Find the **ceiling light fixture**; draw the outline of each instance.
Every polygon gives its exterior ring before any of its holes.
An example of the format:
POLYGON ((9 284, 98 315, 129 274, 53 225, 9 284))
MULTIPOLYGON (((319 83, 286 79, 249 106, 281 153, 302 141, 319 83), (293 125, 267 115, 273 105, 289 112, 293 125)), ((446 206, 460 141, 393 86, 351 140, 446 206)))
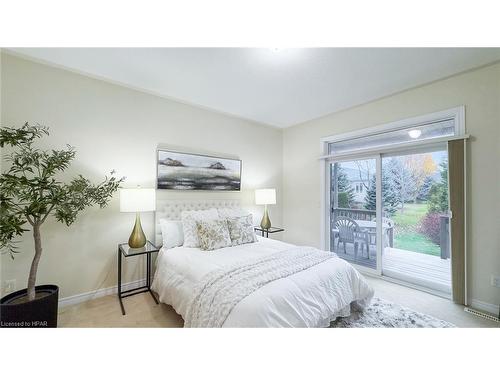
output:
POLYGON ((412 139, 416 139, 420 137, 422 132, 418 129, 413 129, 409 131, 408 130, 408 134, 412 139))

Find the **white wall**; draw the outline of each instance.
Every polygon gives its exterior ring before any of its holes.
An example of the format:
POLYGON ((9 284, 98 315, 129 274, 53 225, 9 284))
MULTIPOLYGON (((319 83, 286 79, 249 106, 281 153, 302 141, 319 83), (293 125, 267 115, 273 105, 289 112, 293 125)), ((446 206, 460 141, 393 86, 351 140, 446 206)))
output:
POLYGON ((284 130, 283 155, 284 225, 286 229, 284 240, 299 244, 320 245, 320 170, 318 158, 320 151, 320 138, 438 111, 462 105, 466 106, 466 132, 472 135, 468 150, 468 229, 469 298, 498 305, 500 301, 500 289, 490 286, 490 274, 500 275, 500 68, 500 64, 496 64, 430 84, 301 124, 284 130))
MULTIPOLYGON (((20 126, 26 121, 50 126, 51 136, 41 144, 44 148, 62 148, 68 143, 76 148, 77 155, 67 177, 81 173, 96 182, 112 169, 127 177, 125 186, 155 187, 155 150, 159 144, 176 149, 242 158, 242 191, 229 193, 207 192, 161 192, 174 199, 208 198, 215 199, 241 199, 243 204, 259 215, 263 208, 253 206, 253 189, 263 187, 276 187, 278 204, 270 209, 273 224, 281 225, 282 149, 282 130, 172 101, 2 53, 1 116, 3 126, 20 126)), ((54 283, 59 285, 61 297, 71 296, 116 284, 116 250, 118 242, 126 242, 133 226, 134 214, 119 213, 118 193, 106 209, 90 208, 81 214, 74 225, 68 228, 63 224, 48 220, 42 229, 43 253, 38 275, 38 283, 54 283)), ((1 256, 1 281, 16 279, 18 289, 25 287, 33 249, 32 233, 27 233, 20 244, 20 253, 13 262, 6 256, 1 256)), ((143 263, 127 262, 125 282, 143 277, 143 263)), ((148 238, 154 238, 153 213, 142 214, 143 226, 148 238)))
MULTIPOLYGON (((51 126, 51 135, 43 146, 61 148, 68 142, 77 148, 77 157, 69 174, 82 173, 96 181, 113 168, 127 177, 126 186, 154 186, 155 172, 155 150, 158 144, 170 145, 185 150, 240 157, 243 161, 242 193, 168 193, 173 199, 241 197, 244 205, 252 206, 254 188, 263 187, 277 187, 278 205, 271 208, 273 224, 285 226, 283 239, 293 243, 320 246, 319 141, 321 137, 364 128, 462 105, 466 105, 466 129, 473 137, 470 143, 468 165, 469 172, 468 193, 470 298, 498 305, 500 298, 499 289, 490 286, 490 274, 500 274, 500 148, 500 64, 460 75, 289 128, 283 131, 143 93, 73 73, 28 61, 3 53, 1 72, 1 124, 17 126, 29 120, 51 126)), ((39 283, 55 283, 61 286, 61 296, 69 296, 116 284, 116 244, 127 240, 133 221, 133 215, 119 213, 117 195, 105 210, 92 208, 85 211, 71 228, 50 220, 43 229, 44 253, 40 266, 39 283)), ((1 280, 17 279, 17 288, 24 287, 32 252, 32 242, 29 232, 20 244, 21 253, 14 262, 3 255, 1 259, 1 280)), ((143 276, 142 268, 131 262, 127 268, 127 281, 143 276)), ((148 236, 153 236, 153 214, 144 214, 143 225, 148 236)), ((250 209, 258 214, 262 210, 254 206, 250 209)))

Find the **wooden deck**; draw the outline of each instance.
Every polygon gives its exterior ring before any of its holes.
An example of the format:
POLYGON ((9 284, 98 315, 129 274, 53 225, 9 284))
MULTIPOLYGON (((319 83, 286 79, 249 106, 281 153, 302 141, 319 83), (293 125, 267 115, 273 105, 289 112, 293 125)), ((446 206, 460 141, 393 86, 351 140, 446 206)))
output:
POLYGON ((341 244, 340 249, 335 249, 335 251, 339 257, 351 263, 374 269, 376 269, 376 253, 373 246, 370 247, 370 259, 367 258, 366 253, 366 249, 362 255, 359 249, 356 259, 354 256, 353 244, 346 244, 346 253, 344 253, 343 247, 341 244))
POLYGON ((451 264, 450 259, 442 259, 438 256, 424 254, 393 248, 385 248, 383 254, 383 272, 386 276, 395 278, 426 287, 447 294, 451 294, 451 264))
MULTIPOLYGON (((386 247, 383 251, 383 257, 382 262, 384 275, 441 292, 447 294, 451 294, 451 282, 450 259, 442 259, 438 256, 435 256, 413 252, 395 248, 386 247)), ((371 245, 370 255, 370 259, 367 258, 366 251, 362 254, 358 250, 358 256, 354 260, 354 252, 352 246, 346 248, 347 253, 345 255, 342 247, 336 251, 339 257, 352 263, 367 267, 374 269, 376 268, 376 253, 374 247, 371 245)))

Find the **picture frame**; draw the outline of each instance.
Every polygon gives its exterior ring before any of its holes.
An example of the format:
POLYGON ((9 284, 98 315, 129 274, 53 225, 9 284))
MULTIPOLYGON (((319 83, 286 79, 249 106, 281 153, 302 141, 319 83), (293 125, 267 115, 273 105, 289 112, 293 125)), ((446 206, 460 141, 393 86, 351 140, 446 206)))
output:
POLYGON ((159 149, 157 151, 157 188, 162 189, 182 191, 241 191, 241 181, 242 161, 238 159, 226 158, 216 156, 159 149))

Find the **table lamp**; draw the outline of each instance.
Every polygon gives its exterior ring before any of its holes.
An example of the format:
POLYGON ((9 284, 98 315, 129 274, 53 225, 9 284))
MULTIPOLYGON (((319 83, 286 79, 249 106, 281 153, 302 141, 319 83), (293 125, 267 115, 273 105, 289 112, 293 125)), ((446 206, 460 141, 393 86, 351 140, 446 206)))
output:
POLYGON ((276 204, 276 193, 275 189, 256 189, 255 192, 255 201, 257 205, 265 205, 264 214, 262 219, 260 225, 262 229, 267 230, 271 228, 271 222, 269 218, 267 205, 276 204))
POLYGON ((146 238, 141 225, 140 216, 140 212, 155 211, 155 189, 149 188, 130 188, 126 189, 120 189, 120 212, 135 212, 136 216, 135 225, 129 238, 128 243, 131 248, 140 248, 146 245, 146 238))

